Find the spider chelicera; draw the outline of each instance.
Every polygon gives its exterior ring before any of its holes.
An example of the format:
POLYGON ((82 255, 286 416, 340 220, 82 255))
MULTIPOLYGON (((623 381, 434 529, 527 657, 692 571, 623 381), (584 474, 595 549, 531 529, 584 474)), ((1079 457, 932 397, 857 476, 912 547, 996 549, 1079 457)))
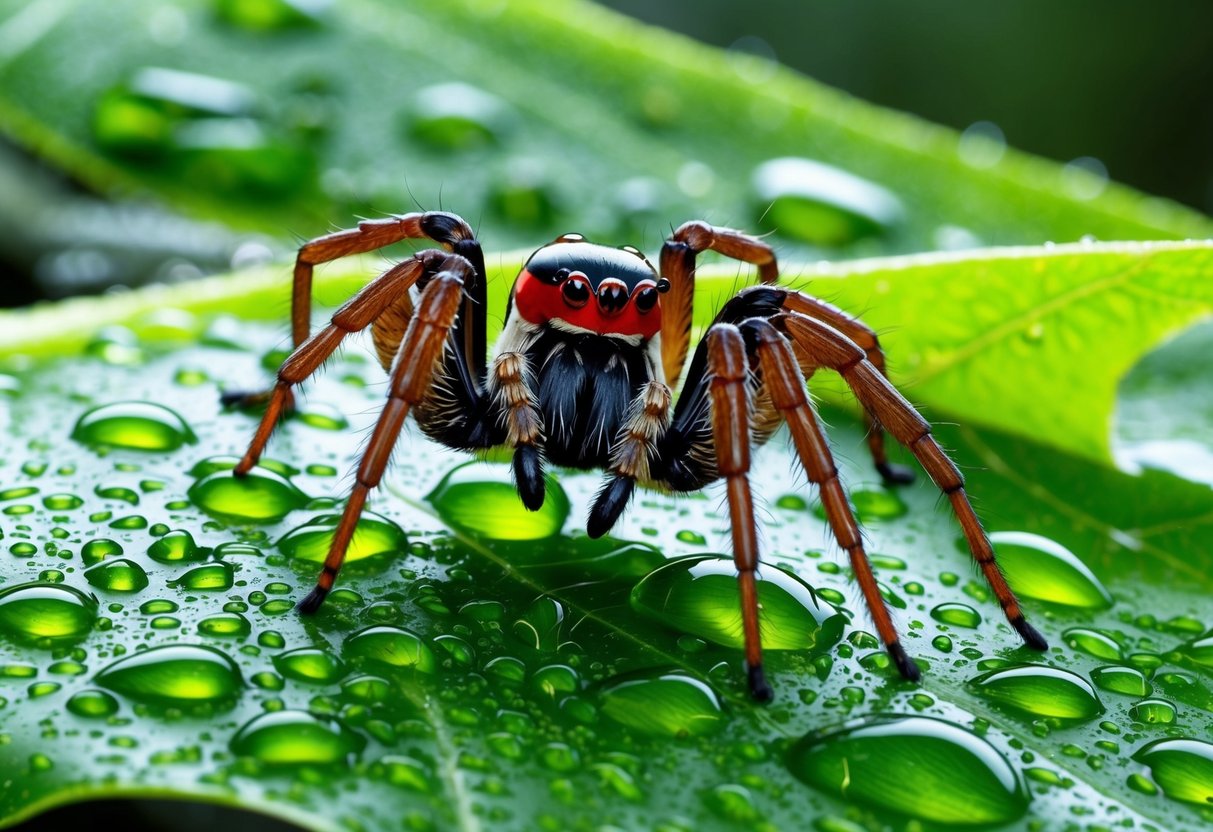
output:
POLYGON ((332 588, 368 495, 380 482, 406 417, 411 411, 424 433, 446 446, 465 451, 510 447, 518 492, 527 509, 536 510, 544 503, 543 462, 577 468, 602 468, 608 475, 590 510, 586 532, 596 538, 613 528, 638 483, 688 493, 724 478, 739 582, 749 690, 761 702, 773 696, 762 669, 756 572, 760 558, 749 478, 751 451, 786 421, 803 470, 817 487, 833 533, 845 551, 885 647, 903 678, 916 681, 920 671, 904 650, 873 575, 854 516, 805 383, 818 368, 839 372, 865 409, 874 466, 888 485, 909 482, 913 472, 888 462, 884 446, 885 429, 910 450, 951 503, 972 554, 1013 626, 1028 646, 1044 651, 1047 642, 1026 620, 965 492, 962 475, 931 434, 930 426, 886 379, 884 356, 874 331, 848 314, 807 294, 775 285, 779 273, 771 246, 745 233, 692 220, 678 228, 662 246, 658 272, 636 248, 610 248, 569 233, 535 251, 514 281, 503 330, 490 360, 486 344, 487 296, 483 251, 466 221, 449 212, 423 212, 374 220, 306 242, 299 251, 294 272, 292 315, 294 353, 281 365, 273 391, 256 395, 229 394, 226 403, 266 401, 264 417, 234 474, 246 475, 258 461, 278 420, 292 404, 292 388, 314 373, 348 334, 372 327, 374 347, 391 380, 388 397, 357 469, 356 480, 315 588, 298 606, 303 613, 315 613, 332 588), (309 334, 313 266, 406 240, 428 238, 444 248, 424 250, 384 271, 334 314, 328 327, 309 334), (676 403, 672 394, 689 352, 696 257, 707 249, 756 266, 762 284, 743 289, 724 305, 696 349, 676 403))

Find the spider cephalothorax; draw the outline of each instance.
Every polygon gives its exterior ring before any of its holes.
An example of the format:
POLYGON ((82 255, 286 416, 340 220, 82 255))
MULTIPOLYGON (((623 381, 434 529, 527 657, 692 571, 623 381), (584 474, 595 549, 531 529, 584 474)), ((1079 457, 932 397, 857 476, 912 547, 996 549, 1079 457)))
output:
POLYGON ((929 425, 884 377, 884 355, 872 330, 855 318, 802 292, 778 286, 775 256, 768 245, 739 231, 688 221, 664 243, 657 271, 636 249, 600 246, 570 233, 535 251, 515 280, 504 327, 490 361, 486 346, 487 296, 483 253, 468 224, 452 213, 424 212, 372 221, 308 242, 300 250, 295 266, 292 317, 295 351, 282 366, 270 394, 226 396, 228 402, 267 400, 266 414, 235 473, 243 476, 256 464, 296 385, 315 371, 349 333, 372 327, 376 350, 391 378, 388 399, 357 470, 357 478, 315 589, 300 604, 301 611, 314 613, 332 588, 368 494, 379 484, 406 416, 411 412, 426 434, 452 448, 471 451, 503 446, 511 449, 518 490, 526 507, 536 510, 544 500, 543 464, 604 469, 608 475, 590 510, 586 531, 596 538, 613 528, 639 482, 678 492, 695 491, 716 480, 725 480, 739 584, 750 691, 760 701, 773 695, 762 673, 756 576, 759 560, 753 500, 748 477, 751 449, 786 422, 802 467, 816 487, 837 541, 847 554, 881 638, 903 677, 917 679, 919 668, 905 653, 873 574, 819 420, 808 398, 805 379, 821 368, 840 373, 865 408, 874 465, 888 483, 907 482, 910 472, 886 460, 885 429, 912 452, 952 504, 972 553, 1012 624, 1029 646, 1046 650, 1045 640, 1027 623, 965 493, 961 474, 932 436, 929 425), (425 250, 385 271, 333 315, 330 326, 309 336, 313 265, 416 238, 429 238, 445 248, 425 250), (695 350, 676 401, 672 393, 689 354, 696 257, 708 249, 756 265, 762 285, 744 289, 724 305, 695 350))

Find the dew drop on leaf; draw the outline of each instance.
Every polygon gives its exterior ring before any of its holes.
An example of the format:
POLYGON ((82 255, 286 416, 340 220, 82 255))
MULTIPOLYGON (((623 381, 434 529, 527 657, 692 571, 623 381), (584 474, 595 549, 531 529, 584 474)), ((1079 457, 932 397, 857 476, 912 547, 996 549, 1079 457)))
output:
POLYGON ((240 613, 226 612, 208 616, 199 621, 197 627, 198 631, 201 635, 224 638, 245 638, 251 633, 251 624, 247 618, 240 613))
POLYGON ((37 582, 17 585, 0 591, 0 633, 17 642, 42 647, 50 647, 73 643, 84 639, 91 632, 97 616, 97 604, 94 598, 68 586, 37 582))
POLYGON ((1072 648, 1100 659, 1114 661, 1122 659, 1123 651, 1119 644, 1109 635, 1098 630, 1082 627, 1067 629, 1063 634, 1063 640, 1072 648))
POLYGON ((699 680, 678 672, 671 672, 642 678, 611 682, 600 692, 600 707, 603 714, 618 723, 640 733, 651 736, 680 738, 702 736, 714 733, 724 725, 724 714, 717 696, 712 689, 699 680))
POLYGON ((104 560, 85 570, 84 576, 88 583, 99 589, 111 592, 137 592, 147 587, 149 582, 146 572, 138 563, 126 558, 104 560))
POLYGON ((982 619, 978 611, 967 605, 956 602, 948 602, 936 606, 930 612, 932 618, 941 623, 968 628, 975 628, 980 625, 982 619))
POLYGON ((569 500, 560 484, 550 475, 545 478, 545 499, 541 508, 534 512, 528 511, 523 504, 512 479, 510 466, 483 462, 471 462, 453 468, 427 497, 443 521, 453 528, 486 538, 504 541, 525 541, 549 538, 559 533, 570 511, 569 500))
POLYGON ((414 137, 433 147, 448 151, 462 150, 493 143, 500 137, 508 121, 509 109, 501 99, 483 90, 461 82, 447 82, 423 88, 415 93, 411 106, 409 129, 414 137))
POLYGON ((404 629, 388 626, 374 626, 353 634, 344 643, 343 652, 347 659, 355 663, 366 662, 392 668, 405 669, 409 668, 432 674, 435 668, 435 659, 431 650, 416 634, 404 629))
POLYGON ((284 710, 257 716, 240 728, 231 741, 231 749, 237 755, 252 758, 263 764, 273 766, 336 764, 346 762, 351 755, 361 750, 366 743, 361 737, 339 726, 302 711, 284 710))
POLYGON ((1177 710, 1173 704, 1163 699, 1152 698, 1143 700, 1130 707, 1129 714, 1134 721, 1146 724, 1171 724, 1175 722, 1177 715, 1177 710))
POLYGON ((198 547, 191 533, 185 530, 173 530, 162 536, 151 544, 148 549, 148 555, 152 560, 162 563, 171 564, 198 561, 206 557, 205 551, 198 547))
POLYGON ((281 474, 260 465, 255 467, 245 477, 236 477, 229 471, 221 470, 208 474, 193 484, 187 492, 191 501, 205 512, 219 518, 258 523, 277 522, 293 510, 303 507, 308 501, 308 497, 281 474))
POLYGON ((191 569, 175 581, 170 582, 170 586, 178 587, 194 591, 213 591, 230 589, 234 583, 233 567, 227 563, 215 561, 191 569))
POLYGON ((238 668, 228 656, 218 650, 203 646, 182 644, 154 647, 122 658, 105 668, 97 675, 95 682, 102 687, 135 700, 151 704, 172 705, 218 702, 234 698, 242 688, 242 679, 238 668))
POLYGON ((1140 671, 1134 668, 1123 666, 1107 666, 1091 670, 1091 678, 1095 685, 1102 690, 1120 694, 1138 697, 1148 696, 1152 690, 1151 685, 1140 671))
POLYGON ((943 824, 1001 824, 1023 816, 1031 798, 1016 771, 1005 758, 986 741, 957 725, 933 718, 891 716, 862 718, 832 731, 809 735, 794 746, 787 761, 792 773, 811 786, 836 797, 901 813, 921 820, 943 824))
POLYGON ((1067 606, 1094 609, 1108 608, 1112 603, 1112 597, 1091 570, 1069 550, 1057 542, 1031 532, 992 532, 990 539, 996 551, 998 562, 1012 588, 1018 595, 1067 606))
POLYGON ((87 718, 103 718, 111 716, 119 710, 119 702, 111 695, 103 691, 93 690, 83 690, 71 695, 66 704, 67 710, 74 715, 87 718))
POLYGON ((72 439, 93 448, 119 448, 144 451, 172 451, 186 444, 196 443, 197 439, 188 425, 178 414, 160 405, 143 402, 120 402, 92 408, 82 415, 73 429, 72 439))
POLYGON ((1168 798, 1202 806, 1213 804, 1213 744, 1193 739, 1173 738, 1159 740, 1148 744, 1134 753, 1133 759, 1146 765, 1153 780, 1168 798))
POLYGON ((338 658, 325 650, 313 647, 301 647, 276 656, 272 660, 274 666, 283 676, 298 681, 325 684, 337 681, 344 673, 344 667, 338 658))
POLYGON ((1093 718, 1103 713, 1104 709, 1090 684, 1080 677, 1067 671, 1042 665, 1026 664, 995 670, 972 679, 969 684, 976 693, 986 700, 1016 712, 1032 717, 1049 717, 1064 721, 1079 721, 1093 718))
MULTIPOLYGON (((386 518, 365 510, 358 522, 352 539, 346 551, 345 563, 350 564, 369 558, 402 551, 407 545, 407 538, 398 525, 386 518)), ((289 558, 320 564, 325 560, 341 517, 338 513, 316 516, 290 531, 277 542, 278 549, 289 558)))
MULTIPOLYGON (((744 641, 736 568, 732 559, 716 555, 694 555, 668 561, 641 580, 631 591, 631 604, 635 610, 669 627, 727 647, 743 647, 744 641)), ((761 606, 760 627, 764 649, 823 652, 841 638, 846 618, 797 576, 773 566, 764 566, 757 584, 761 606)))
POLYGON ((821 246, 843 246, 861 238, 887 232, 901 220, 904 212, 898 197, 884 187, 838 168, 805 158, 783 157, 764 162, 753 172, 752 183, 756 206, 765 226, 776 229, 779 233, 821 246))

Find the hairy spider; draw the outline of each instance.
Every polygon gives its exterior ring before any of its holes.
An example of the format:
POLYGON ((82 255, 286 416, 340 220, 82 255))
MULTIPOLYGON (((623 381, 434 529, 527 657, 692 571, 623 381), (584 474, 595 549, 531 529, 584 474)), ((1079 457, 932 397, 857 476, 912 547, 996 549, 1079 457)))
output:
POLYGON ((834 536, 846 552, 881 639, 903 678, 916 681, 920 671, 904 650, 872 572, 851 507, 806 389, 806 379, 820 368, 839 372, 865 409, 870 453, 886 484, 908 483, 913 472, 887 462, 884 429, 912 452, 952 505, 970 549, 1012 625, 1030 648, 1046 650, 1045 639, 1027 622, 964 490, 962 475, 931 434, 929 425, 886 379, 884 355, 873 330, 834 306, 776 283, 778 272, 772 248, 745 233, 692 220, 678 228, 662 247, 659 273, 637 249, 597 245, 571 233, 535 251, 514 281, 502 334, 490 361, 486 345, 487 295, 483 251, 467 222, 450 212, 425 212, 361 222, 358 227, 317 238, 300 247, 294 271, 292 326, 295 351, 280 367, 273 391, 254 395, 228 394, 225 403, 268 402, 263 419, 234 474, 244 476, 256 464, 298 384, 313 374, 348 334, 372 327, 374 346, 391 382, 388 397, 357 470, 357 477, 316 586, 298 608, 313 614, 332 588, 368 495, 380 482, 408 412, 428 436, 449 447, 470 452, 504 445, 513 450, 513 469, 522 503, 533 511, 544 502, 543 461, 569 467, 606 469, 607 477, 589 512, 587 533, 599 538, 617 522, 638 482, 678 492, 695 491, 724 478, 739 582, 749 690, 761 702, 773 696, 762 670, 756 573, 759 554, 749 473, 751 452, 786 421, 801 465, 818 489, 834 536), (426 238, 444 247, 420 252, 383 272, 333 315, 328 327, 309 335, 313 266, 408 239, 426 238), (724 305, 694 353, 677 403, 671 395, 689 352, 696 257, 708 249, 756 266, 762 284, 744 289, 724 305))

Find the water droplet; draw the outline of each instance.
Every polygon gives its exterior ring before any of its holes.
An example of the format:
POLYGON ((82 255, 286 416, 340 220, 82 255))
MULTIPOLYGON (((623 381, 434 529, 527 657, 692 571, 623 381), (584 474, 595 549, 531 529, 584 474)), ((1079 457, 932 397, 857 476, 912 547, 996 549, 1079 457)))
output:
POLYGON ((232 751, 237 755, 254 758, 260 763, 273 766, 298 765, 318 765, 344 763, 365 745, 365 740, 336 724, 324 721, 311 714, 300 711, 283 710, 257 716, 240 728, 231 741, 232 751))
POLYGON ((119 710, 119 703, 114 697, 104 691, 92 690, 82 690, 70 697, 66 704, 67 711, 80 717, 91 718, 102 718, 111 716, 119 710))
POLYGON ((312 647, 301 647, 276 656, 272 659, 275 668, 285 677, 299 681, 326 684, 337 681, 345 672, 342 664, 338 658, 325 650, 312 647))
POLYGON ((1103 690, 1126 695, 1141 697, 1149 695, 1152 691, 1152 687, 1141 672, 1134 668, 1122 666, 1107 666, 1091 670, 1091 678, 1095 685, 1103 690))
POLYGON ((198 622, 197 628, 200 635, 225 638, 244 638, 251 634, 251 623, 241 613, 219 613, 207 617, 198 622))
POLYGON ((343 693, 350 698, 366 704, 376 704, 386 701, 391 693, 391 684, 385 679, 370 675, 360 675, 342 683, 341 688, 343 693))
POLYGON ((1213 631, 1209 631, 1199 638, 1185 644, 1179 648, 1180 652, 1192 661, 1201 666, 1208 669, 1213 669, 1213 631))
MULTIPOLYGON (((736 569, 732 559, 714 555, 697 555, 670 560, 640 581, 632 590, 631 603, 634 609, 670 627, 727 647, 742 647, 744 642, 736 569)), ((847 620, 837 609, 820 600, 815 590, 796 576, 773 566, 765 566, 757 583, 761 606, 760 626, 764 649, 823 652, 840 639, 847 620)))
POLYGON ((547 699, 556 699, 580 690, 580 679, 576 671, 572 667, 556 664, 543 667, 536 671, 531 681, 531 687, 547 699))
POLYGON ((0 590, 0 632, 18 642, 43 647, 48 647, 77 642, 89 636, 97 616, 97 603, 94 598, 68 586, 43 583, 27 583, 0 590))
POLYGON ((258 523, 276 522, 292 511, 304 506, 309 498, 283 475, 258 464, 245 477, 237 477, 228 471, 220 470, 207 475, 189 487, 188 496, 202 510, 219 518, 258 523))
POLYGON ((309 404, 305 410, 297 411, 292 418, 311 427, 325 430, 338 431, 346 429, 349 425, 348 421, 338 408, 327 404, 318 402, 309 404))
POLYGON ((1093 718, 1103 713, 1104 709, 1090 684, 1074 673, 1046 666, 1029 664, 1000 669, 976 677, 969 683, 979 695, 991 702, 1032 717, 1049 717, 1064 721, 1079 721, 1093 718))
POLYGON ((1063 639, 1070 647, 1100 659, 1114 661, 1122 659, 1122 650, 1119 644, 1110 636, 1098 630, 1087 628, 1072 628, 1063 632, 1063 639))
POLYGON ((213 6, 216 16, 229 25, 252 32, 265 33, 315 25, 332 4, 332 0, 213 0, 213 6))
POLYGON ((556 222, 558 211, 558 197, 548 173, 547 165, 541 160, 533 158, 514 158, 509 161, 503 174, 492 184, 488 197, 490 209, 504 222, 518 227, 550 227, 556 222))
POLYGON ((706 544, 706 538, 697 532, 690 530, 682 530, 676 533, 676 539, 682 542, 700 546, 706 544))
POLYGON ((104 499, 111 499, 123 501, 131 505, 138 505, 140 499, 138 493, 132 489, 118 486, 104 487, 99 485, 95 489, 95 494, 104 499))
POLYGON ((196 567, 188 571, 177 580, 171 581, 168 585, 195 591, 205 591, 226 590, 232 588, 234 581, 233 568, 231 564, 215 561, 196 567))
POLYGON ((539 511, 531 512, 525 508, 513 483, 510 465, 472 462, 453 468, 427 498, 444 522, 453 528, 499 541, 527 541, 551 537, 559 533, 570 511, 569 501, 563 489, 551 475, 545 478, 545 500, 539 511))
POLYGON ((80 417, 72 432, 73 439, 90 447, 100 449, 112 447, 145 451, 172 451, 187 443, 194 444, 198 439, 183 419, 176 413, 160 405, 143 402, 120 402, 92 408, 80 417))
POLYGON ((84 504, 84 500, 77 495, 65 493, 47 495, 43 499, 43 504, 46 509, 53 511, 64 511, 77 509, 84 504))
POLYGON ((1192 739, 1163 739, 1148 744, 1134 753, 1133 759, 1146 765, 1153 780, 1168 798, 1207 807, 1213 803, 1213 744, 1192 739))
POLYGON ((183 530, 173 530, 153 542, 148 549, 148 554, 151 559, 161 563, 172 564, 203 560, 206 556, 206 552, 197 546, 190 532, 183 530))
POLYGON ((387 626, 374 626, 354 634, 345 641, 343 653, 353 662, 366 661, 396 668, 412 668, 425 673, 434 673, 435 661, 432 651, 416 634, 404 629, 387 626))
POLYGON ((945 635, 937 635, 932 641, 933 647, 941 652, 948 653, 952 652, 953 646, 952 639, 945 635))
POLYGON ((940 622, 951 625, 969 628, 975 628, 979 626, 982 620, 980 614, 970 606, 961 603, 951 602, 938 605, 931 610, 931 617, 940 622))
POLYGON ((1065 547, 1045 537, 1025 532, 995 532, 990 535, 998 560, 1012 588, 1018 595, 1068 606, 1095 609, 1111 607, 1112 597, 1087 566, 1065 547))
MULTIPOLYGON (((346 563, 351 564, 380 555, 396 554, 407 547, 407 538, 399 526, 386 518, 365 510, 358 522, 352 539, 346 551, 346 563)), ((278 549, 288 557, 316 564, 322 563, 327 555, 341 517, 339 514, 328 514, 315 517, 287 533, 277 543, 278 549)))
POLYGON ((102 561, 84 571, 84 576, 88 583, 102 590, 113 592, 137 592, 147 587, 149 582, 146 572, 138 563, 125 558, 118 558, 102 561))
POLYGON ((1149 724, 1171 724, 1175 722, 1177 715, 1177 711, 1174 705, 1164 699, 1144 699, 1131 707, 1129 711, 1130 716, 1134 721, 1149 724))
POLYGON ((698 680, 677 671, 654 676, 613 682, 603 689, 600 695, 601 712, 615 721, 640 733, 652 736, 681 738, 707 735, 715 732, 723 726, 724 716, 719 700, 710 687, 698 680))
POLYGON ((828 732, 810 735, 794 746, 788 760, 792 773, 813 787, 845 800, 888 809, 920 819, 945 824, 997 824, 1017 819, 1026 812, 1030 796, 1011 764, 985 740, 954 724, 939 719, 916 717, 868 717, 828 732))
POLYGON ((863 237, 885 233, 902 219, 904 212, 899 200, 893 193, 875 183, 829 165, 803 158, 784 157, 765 162, 756 169, 752 178, 752 186, 756 196, 756 205, 764 224, 782 234, 822 246, 842 246, 863 237))
POLYGON ((415 94, 411 107, 410 132, 416 138, 435 148, 448 151, 464 150, 494 143, 506 127, 510 114, 508 106, 498 97, 475 87, 459 82, 449 82, 423 88, 415 94))
POLYGON ((119 659, 100 672, 95 680, 98 685, 135 700, 152 704, 171 705, 218 702, 235 698, 243 685, 238 667, 227 655, 213 648, 195 645, 167 645, 151 648, 119 659))

